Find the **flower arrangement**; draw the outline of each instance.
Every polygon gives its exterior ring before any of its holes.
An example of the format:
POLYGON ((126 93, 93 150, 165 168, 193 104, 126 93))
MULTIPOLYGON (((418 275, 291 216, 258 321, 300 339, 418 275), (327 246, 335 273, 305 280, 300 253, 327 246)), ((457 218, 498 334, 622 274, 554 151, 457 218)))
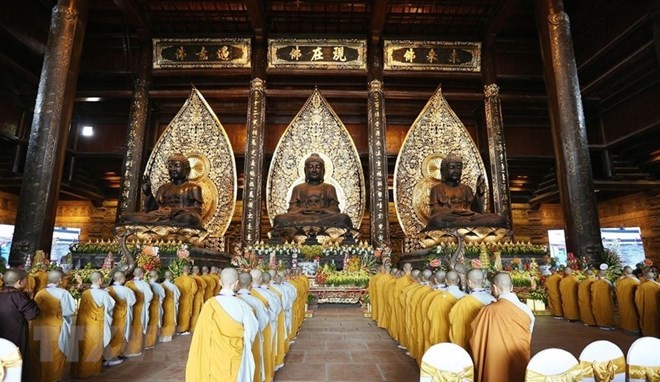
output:
POLYGON ((347 287, 349 286, 354 287, 365 287, 368 285, 371 275, 365 271, 361 270, 356 272, 340 271, 329 274, 324 283, 327 285, 338 287, 338 286, 347 287))
POLYGON ((175 278, 180 276, 182 274, 182 270, 184 266, 193 264, 190 258, 190 252, 186 244, 182 244, 176 251, 177 257, 171 261, 168 266, 168 270, 172 273, 175 278))
MULTIPOLYGON (((507 258, 520 257, 542 257, 548 254, 548 250, 547 246, 521 242, 505 242, 503 243, 483 243, 479 244, 473 243, 466 243, 464 247, 466 258, 479 258, 483 255, 484 249, 487 253, 489 258, 494 258, 496 252, 499 252, 501 257, 507 258)), ((447 256, 452 254, 456 249, 456 244, 450 243, 442 243, 435 247, 432 252, 441 256, 447 256)))
POLYGON ((158 255, 158 247, 144 246, 139 253, 136 258, 136 265, 143 268, 147 272, 154 270, 159 270, 161 263, 160 257, 158 255))
MULTIPOLYGON (((113 239, 114 240, 106 240, 103 239, 91 241, 74 243, 69 247, 70 252, 81 253, 106 253, 110 252, 115 253, 119 253, 120 251, 119 243, 113 239)), ((174 255, 183 244, 181 241, 161 241, 151 241, 143 242, 129 241, 127 244, 129 250, 133 251, 137 248, 135 247, 146 246, 158 247, 158 253, 164 255, 174 255)))

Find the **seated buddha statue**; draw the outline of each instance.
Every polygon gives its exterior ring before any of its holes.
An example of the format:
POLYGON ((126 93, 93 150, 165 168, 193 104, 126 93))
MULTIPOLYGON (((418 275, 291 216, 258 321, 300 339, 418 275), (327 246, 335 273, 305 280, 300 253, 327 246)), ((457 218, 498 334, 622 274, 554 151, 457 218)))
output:
POLYGON ((121 223, 128 224, 137 224, 160 225, 196 228, 202 228, 202 191, 200 186, 188 180, 191 167, 187 158, 181 154, 174 154, 168 158, 167 165, 170 181, 160 186, 153 196, 151 189, 151 185, 147 176, 144 176, 142 190, 147 197, 142 212, 127 214, 122 218, 121 223))
POLYGON ((340 212, 336 189, 332 184, 324 183, 325 165, 324 161, 318 154, 314 153, 307 158, 304 165, 305 183, 297 185, 293 188, 287 213, 275 216, 272 229, 310 227, 328 227, 352 229, 352 221, 348 215, 340 212))
POLYGON ((430 203, 431 215, 427 225, 422 232, 457 227, 475 227, 482 226, 497 227, 506 225, 506 218, 500 215, 484 212, 484 203, 486 187, 484 177, 480 175, 477 180, 476 193, 474 194, 468 185, 461 183, 463 164, 462 157, 450 152, 442 161, 441 166, 442 181, 431 188, 429 205, 430 203))

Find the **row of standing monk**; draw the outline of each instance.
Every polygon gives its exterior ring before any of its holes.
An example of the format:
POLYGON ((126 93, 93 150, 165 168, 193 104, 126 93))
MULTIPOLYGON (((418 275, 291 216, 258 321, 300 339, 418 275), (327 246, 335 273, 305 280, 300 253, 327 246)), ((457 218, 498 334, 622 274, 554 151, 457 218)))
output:
POLYGON ((422 361, 422 356, 435 343, 452 342, 466 349, 472 356, 475 366, 475 381, 523 381, 531 351, 530 344, 535 319, 529 307, 519 301, 516 295, 512 293, 512 279, 507 273, 499 273, 492 279, 492 293, 484 288, 485 279, 483 269, 472 269, 464 275, 453 271, 447 272, 439 271, 434 274, 429 270, 412 270, 411 264, 405 263, 402 271, 381 266, 378 273, 370 280, 369 293, 372 297, 373 311, 372 316, 380 327, 386 329, 389 333, 409 355, 415 358, 423 372, 427 367, 422 361))
POLYGON ((570 267, 565 268, 562 275, 555 269, 551 269, 552 274, 546 278, 549 308, 555 318, 581 322, 589 326, 598 326, 603 329, 610 330, 615 327, 614 303, 613 296, 618 303, 619 325, 624 331, 645 336, 660 337, 660 317, 657 306, 660 302, 660 284, 655 280, 657 276, 651 269, 646 269, 641 280, 634 276, 632 267, 626 266, 623 270, 623 274, 613 285, 606 277, 606 271, 601 269, 596 276, 593 270, 586 270, 586 279, 579 281, 570 267))

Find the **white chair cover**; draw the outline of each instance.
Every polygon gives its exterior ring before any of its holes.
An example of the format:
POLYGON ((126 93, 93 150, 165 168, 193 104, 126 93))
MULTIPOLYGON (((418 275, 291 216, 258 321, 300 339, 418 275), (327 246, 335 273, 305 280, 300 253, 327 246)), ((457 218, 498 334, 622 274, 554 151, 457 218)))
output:
POLYGON ((626 374, 626 365, 624 355, 620 348, 612 342, 603 340, 593 342, 585 347, 579 357, 580 362, 583 370, 583 382, 625 382, 626 374))
POLYGON ((555 348, 550 348, 537 353, 530 361, 527 366, 526 380, 528 382, 541 380, 545 381, 549 379, 567 381, 582 381, 582 375, 578 360, 570 353, 564 350, 555 348), (556 376, 556 379, 550 377, 556 376), (542 376, 545 378, 540 378, 542 376))
POLYGON ((19 348, 9 341, 0 337, 0 382, 21 382, 22 370, 22 357, 19 348))
POLYGON ((461 347, 452 343, 442 343, 431 346, 422 357, 421 365, 420 382, 453 382, 457 381, 466 382, 472 382, 474 378, 473 362, 469 354, 461 347))
POLYGON ((643 337, 636 340, 631 346, 627 355, 627 362, 629 370, 628 374, 630 382, 645 382, 648 380, 660 380, 660 339, 653 337, 643 337))

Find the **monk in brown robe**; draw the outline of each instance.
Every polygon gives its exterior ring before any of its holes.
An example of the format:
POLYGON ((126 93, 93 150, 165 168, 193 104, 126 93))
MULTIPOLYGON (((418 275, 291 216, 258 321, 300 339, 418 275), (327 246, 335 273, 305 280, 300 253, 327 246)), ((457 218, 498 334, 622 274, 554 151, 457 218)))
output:
POLYGON ((606 271, 602 270, 598 273, 598 278, 591 286, 591 302, 592 310, 596 323, 601 329, 608 330, 612 329, 614 325, 614 317, 612 296, 613 288, 612 284, 606 277, 606 271))
POLYGON ((642 335, 649 336, 660 337, 660 317, 658 309, 660 302, 660 284, 655 279, 656 275, 651 271, 646 271, 644 278, 647 280, 639 285, 637 289, 635 299, 636 305, 639 312, 642 335))
POLYGON ((530 358, 531 350, 530 346, 533 327, 535 319, 530 308, 520 302, 518 298, 512 291, 512 279, 507 273, 498 273, 493 280, 493 295, 499 300, 481 309, 472 324, 473 335, 470 342, 475 368, 475 382, 524 381, 526 368, 530 358))
POLYGON ((545 279, 547 280, 545 281, 547 290, 549 308, 551 312, 555 319, 563 319, 563 311, 562 306, 561 295, 559 285, 562 276, 558 274, 556 268, 553 267, 549 270, 553 273, 545 279))
POLYGON ((449 337, 452 342, 464 348, 469 351, 469 344, 472 334, 472 328, 471 324, 483 307, 488 305, 496 301, 494 297, 487 291, 483 287, 484 275, 482 269, 474 268, 467 273, 467 285, 470 291, 470 294, 458 300, 452 308, 449 314, 449 322, 450 328, 449 337))
POLYGON ((196 283, 197 287, 197 291, 194 295, 192 310, 192 314, 190 324, 190 333, 194 332, 195 327, 202 307, 204 303, 204 298, 206 291, 206 281, 201 277, 200 270, 199 266, 192 266, 192 277, 196 283))
POLYGON ((620 325, 623 330, 633 333, 639 333, 639 317, 635 303, 635 294, 640 282, 634 275, 631 267, 629 266, 624 267, 622 277, 615 282, 615 289, 618 303, 620 318, 620 325))
POLYGON ((578 294, 579 282, 577 278, 573 273, 573 269, 567 266, 564 270, 564 276, 560 281, 559 286, 562 304, 563 317, 568 320, 573 321, 579 320, 580 316, 580 310, 578 300, 578 294))
POLYGON ((589 269, 585 271, 586 279, 582 280, 578 288, 578 301, 579 305, 580 317, 581 322, 588 326, 595 326, 596 324, 591 307, 591 285, 596 279, 593 274, 593 270, 589 269))

